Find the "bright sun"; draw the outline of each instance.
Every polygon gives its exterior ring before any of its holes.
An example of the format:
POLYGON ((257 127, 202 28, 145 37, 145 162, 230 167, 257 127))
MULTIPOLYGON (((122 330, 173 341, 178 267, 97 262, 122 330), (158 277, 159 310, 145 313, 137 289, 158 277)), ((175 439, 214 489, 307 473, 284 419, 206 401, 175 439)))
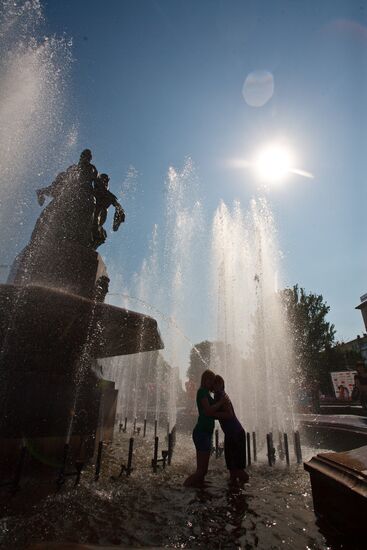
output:
POLYGON ((254 160, 253 166, 258 177, 264 182, 275 183, 282 181, 292 170, 292 157, 290 151, 284 146, 273 144, 262 149, 256 156, 254 160))

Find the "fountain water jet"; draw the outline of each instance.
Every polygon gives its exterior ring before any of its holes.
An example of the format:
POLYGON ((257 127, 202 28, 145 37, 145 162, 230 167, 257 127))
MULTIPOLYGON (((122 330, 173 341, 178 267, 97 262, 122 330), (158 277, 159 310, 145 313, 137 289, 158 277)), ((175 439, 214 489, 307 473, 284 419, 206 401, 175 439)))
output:
POLYGON ((8 0, 3 0, 0 18, 0 49, 2 53, 0 63, 0 77, 2 85, 0 93, 0 222, 2 230, 3 254, 2 263, 5 263, 5 254, 8 259, 7 264, 28 238, 28 229, 37 208, 32 194, 40 182, 51 177, 55 169, 64 164, 75 146, 77 135, 77 126, 68 99, 68 83, 71 61, 71 42, 64 38, 42 36, 43 16, 39 0, 31 0, 21 3, 8 0))
POLYGON ((270 209, 264 200, 254 200, 246 216, 237 202, 231 212, 223 202, 215 214, 213 224, 212 265, 212 283, 214 287, 215 307, 217 322, 217 340, 212 355, 212 369, 222 374, 227 383, 227 388, 241 419, 248 430, 266 432, 293 429, 292 378, 293 356, 289 328, 275 284, 275 274, 279 272, 280 255, 276 239, 276 232, 270 209))
MULTIPOLYGON (((144 261, 137 280, 139 284, 133 284, 125 297, 131 305, 136 301, 149 313, 157 314, 165 323, 165 356, 173 367, 180 367, 181 377, 186 375, 188 351, 194 348, 191 328, 199 323, 195 315, 200 315, 200 330, 213 342, 209 365, 202 361, 203 365, 223 375, 239 416, 248 430, 258 432, 259 447, 267 434, 294 430, 292 383, 293 356, 289 329, 278 290, 281 256, 277 242, 277 233, 270 209, 264 199, 253 200, 247 212, 237 201, 230 209, 223 201, 214 214, 210 232, 203 218, 202 207, 197 198, 197 181, 192 162, 188 161, 181 172, 170 168, 166 183, 167 193, 164 237, 160 235, 160 228, 155 226, 148 258, 144 261), (203 307, 198 310, 196 302, 202 303, 203 307)), ((164 397, 165 385, 156 367, 155 394, 155 418, 159 418, 162 407, 171 426, 176 422, 177 388, 172 368, 168 404, 164 397)), ((139 361, 141 371, 148 366, 147 354, 141 354, 139 361)), ((147 391, 137 408, 147 410, 147 391)))

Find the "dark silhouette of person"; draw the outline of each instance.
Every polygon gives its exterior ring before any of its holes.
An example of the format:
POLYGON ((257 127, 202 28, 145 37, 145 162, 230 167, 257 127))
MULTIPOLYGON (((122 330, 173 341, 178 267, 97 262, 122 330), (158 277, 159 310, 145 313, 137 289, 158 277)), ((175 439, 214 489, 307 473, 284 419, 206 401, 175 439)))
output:
POLYGON ((364 361, 358 361, 356 364, 356 369, 357 373, 354 377, 355 390, 353 392, 355 398, 359 399, 363 408, 367 410, 367 370, 364 361))

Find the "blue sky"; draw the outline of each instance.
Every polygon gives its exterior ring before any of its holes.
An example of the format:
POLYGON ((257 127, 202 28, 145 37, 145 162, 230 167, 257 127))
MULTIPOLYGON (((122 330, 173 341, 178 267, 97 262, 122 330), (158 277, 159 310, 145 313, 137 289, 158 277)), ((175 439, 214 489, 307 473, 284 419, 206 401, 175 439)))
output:
MULTIPOLYGON (((365 242, 366 226, 366 178, 367 6, 364 1, 340 0, 267 0, 53 0, 43 1, 47 33, 65 34, 73 39, 73 62, 70 90, 70 110, 78 120, 80 148, 91 147, 97 168, 111 175, 110 189, 116 194, 131 165, 137 170, 141 204, 133 221, 138 228, 124 266, 131 272, 137 270, 147 251, 152 226, 162 217, 165 177, 169 166, 182 167, 188 155, 193 159, 200 182, 199 193, 209 217, 222 199, 228 202, 238 199, 246 206, 260 191, 250 172, 233 168, 228 161, 233 158, 245 158, 263 142, 285 139, 297 153, 298 167, 314 173, 314 180, 293 176, 283 186, 266 191, 278 226, 287 284, 297 283, 309 290, 322 294, 331 307, 330 320, 336 325, 338 338, 346 340, 363 331, 362 317, 354 308, 362 294, 367 291, 365 242), (261 108, 249 107, 240 93, 246 76, 254 70, 266 70, 272 73, 275 85, 273 97, 261 108)), ((106 255, 117 255, 123 235, 111 235, 106 255)))

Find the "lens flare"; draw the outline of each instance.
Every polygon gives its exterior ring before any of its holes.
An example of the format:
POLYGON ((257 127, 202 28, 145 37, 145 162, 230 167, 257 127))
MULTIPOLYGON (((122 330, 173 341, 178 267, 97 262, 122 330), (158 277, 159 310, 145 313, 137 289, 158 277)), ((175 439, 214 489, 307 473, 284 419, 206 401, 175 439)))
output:
POLYGON ((279 145, 269 145, 260 151, 256 156, 253 164, 257 177, 263 181, 271 183, 276 183, 282 181, 292 170, 292 156, 290 152, 286 147, 279 145))

